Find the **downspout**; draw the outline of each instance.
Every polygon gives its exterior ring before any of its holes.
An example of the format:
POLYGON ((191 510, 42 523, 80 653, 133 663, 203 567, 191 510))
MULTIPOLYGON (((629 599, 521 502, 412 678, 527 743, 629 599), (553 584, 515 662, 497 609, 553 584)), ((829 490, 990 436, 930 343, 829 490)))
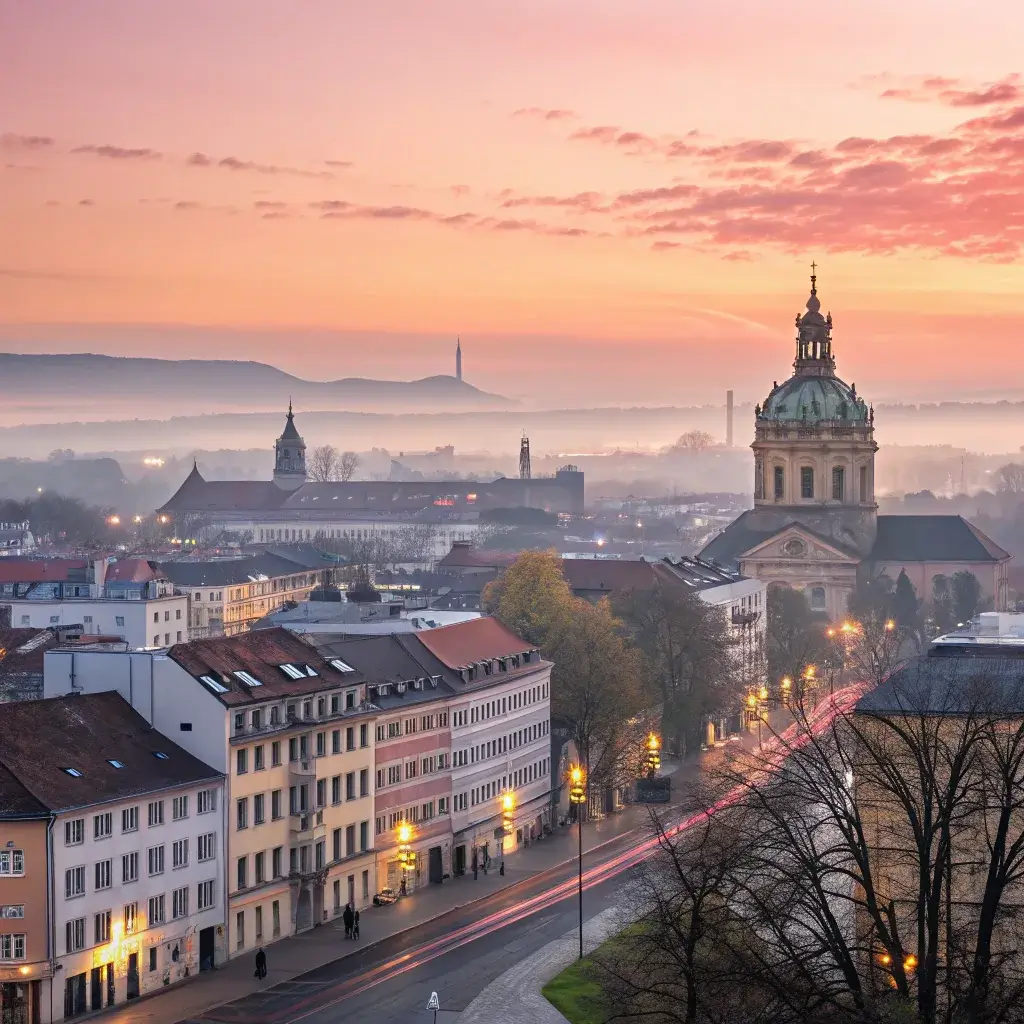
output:
POLYGON ((149 723, 150 729, 155 728, 155 685, 154 676, 155 672, 154 665, 154 655, 150 654, 150 719, 149 723))
POLYGON ((51 812, 47 825, 47 951, 50 968, 49 990, 50 1000, 50 1021, 54 1019, 53 1010, 54 988, 56 972, 55 933, 55 917, 53 831, 57 816, 51 812))
POLYGON ((135 710, 134 700, 133 677, 133 659, 131 653, 129 653, 129 660, 128 664, 129 668, 129 702, 133 710, 135 710))

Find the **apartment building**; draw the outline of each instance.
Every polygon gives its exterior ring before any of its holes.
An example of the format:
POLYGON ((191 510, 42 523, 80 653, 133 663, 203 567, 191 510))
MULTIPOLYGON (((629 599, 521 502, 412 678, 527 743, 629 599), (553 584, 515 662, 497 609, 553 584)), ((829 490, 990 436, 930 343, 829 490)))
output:
POLYGON ((226 957, 223 933, 225 913, 223 776, 155 729, 117 693, 108 692, 9 703, 0 717, 0 968, 4 1021, 47 1022, 69 1019, 138 998, 211 968, 226 957))
POLYGON ((49 696, 75 689, 94 690, 116 689, 143 714, 190 751, 226 774, 227 949, 231 957, 323 923, 348 902, 364 907, 374 894, 373 827, 374 710, 366 704, 366 690, 351 666, 337 659, 326 660, 303 640, 280 628, 173 645, 167 652, 48 651, 45 665, 45 692, 49 696))
POLYGON ((121 638, 133 648, 167 646, 188 639, 188 598, 175 592, 173 584, 154 563, 141 559, 99 559, 91 561, 71 559, 26 559, 10 558, 0 560, 0 608, 13 627, 39 629, 77 627, 75 631, 83 635, 121 638))
POLYGON ((247 631, 255 622, 289 602, 301 602, 307 600, 320 575, 317 569, 274 553, 267 552, 249 557, 193 561, 185 560, 161 563, 160 568, 174 584, 176 591, 188 597, 189 607, 186 639, 200 639, 223 635, 231 636, 247 631))
POLYGON ((544 661, 536 650, 494 618, 482 618, 416 634, 415 639, 457 679, 451 705, 453 870, 457 874, 484 864, 488 857, 501 857, 538 835, 551 816, 550 662, 544 661), (512 826, 510 834, 503 826, 504 796, 512 797, 512 826))
POLYGON ((454 691, 443 665, 435 661, 411 633, 340 638, 318 634, 313 639, 324 658, 344 660, 366 684, 368 698, 374 709, 374 837, 378 886, 399 890, 404 879, 408 891, 421 884, 440 882, 452 873, 451 826, 451 736, 449 707, 454 691), (417 855, 415 870, 403 872, 399 858, 400 846, 417 855), (399 827, 408 826, 411 834, 407 843, 400 842, 399 827))

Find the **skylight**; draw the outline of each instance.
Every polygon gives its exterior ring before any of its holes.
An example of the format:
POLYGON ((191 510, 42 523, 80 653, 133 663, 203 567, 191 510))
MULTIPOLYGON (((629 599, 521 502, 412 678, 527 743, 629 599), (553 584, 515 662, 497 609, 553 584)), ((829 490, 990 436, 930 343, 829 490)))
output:
POLYGON ((260 686, 263 684, 248 671, 242 670, 233 671, 233 675, 242 682, 250 686, 260 686))
POLYGON ((169 760, 169 755, 162 751, 153 751, 153 756, 160 760, 169 760))
POLYGON ((107 763, 116 769, 120 769, 124 768, 124 764, 118 760, 114 759, 108 759, 107 763))
POLYGON ((82 778, 82 773, 78 769, 70 767, 66 767, 61 770, 70 776, 77 778, 82 778))
POLYGON ((350 673, 355 671, 355 669, 343 660, 335 658, 337 659, 331 659, 330 664, 337 670, 343 673, 350 673))
POLYGON ((219 694, 228 692, 228 688, 210 675, 203 675, 198 678, 205 685, 214 693, 219 694))
POLYGON ((296 680, 305 678, 305 673, 295 665, 291 664, 282 664, 280 667, 291 679, 296 680))
POLYGON ((315 669, 308 665, 304 665, 307 677, 317 677, 318 675, 315 669))

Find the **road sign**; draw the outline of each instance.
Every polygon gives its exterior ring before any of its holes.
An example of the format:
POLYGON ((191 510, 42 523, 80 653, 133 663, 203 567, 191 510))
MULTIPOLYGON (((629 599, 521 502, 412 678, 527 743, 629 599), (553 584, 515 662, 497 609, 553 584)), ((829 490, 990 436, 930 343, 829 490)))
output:
POLYGON ((437 1011, 439 1008, 439 999, 436 991, 431 993, 431 995, 427 1005, 427 1009, 437 1011))

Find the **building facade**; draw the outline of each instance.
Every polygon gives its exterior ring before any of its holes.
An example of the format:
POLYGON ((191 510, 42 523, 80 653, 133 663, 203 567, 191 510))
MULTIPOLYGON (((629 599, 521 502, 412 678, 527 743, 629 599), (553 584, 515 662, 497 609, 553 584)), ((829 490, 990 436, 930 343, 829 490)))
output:
POLYGON ((875 495, 874 412, 855 388, 837 377, 832 344, 832 314, 822 315, 813 272, 806 310, 797 316, 796 356, 792 376, 781 384, 776 382, 764 403, 755 407, 754 474, 754 506, 711 540, 699 554, 702 560, 739 570, 744 576, 804 591, 812 610, 836 621, 846 615, 848 600, 861 580, 885 574, 894 580, 905 569, 923 599, 930 596, 930 580, 939 572, 970 571, 978 578, 984 594, 997 610, 1005 609, 1008 598, 1007 572, 1010 555, 960 516, 878 516, 875 495))
POLYGON ((19 702, 7 707, 0 723, 1 829, 6 833, 12 816, 22 815, 20 843, 22 880, 18 887, 5 886, 5 868, 10 860, 17 875, 18 859, 0 852, 0 889, 11 889, 0 933, 0 970, 20 959, 19 975, 30 988, 4 994, 13 1007, 28 998, 26 1024, 68 1019, 125 1002, 181 981, 225 959, 224 825, 223 776, 156 730, 116 693, 76 694, 56 699, 19 702), (24 815, 36 815, 30 831, 24 815), (8 932, 12 920, 22 932, 8 932))

